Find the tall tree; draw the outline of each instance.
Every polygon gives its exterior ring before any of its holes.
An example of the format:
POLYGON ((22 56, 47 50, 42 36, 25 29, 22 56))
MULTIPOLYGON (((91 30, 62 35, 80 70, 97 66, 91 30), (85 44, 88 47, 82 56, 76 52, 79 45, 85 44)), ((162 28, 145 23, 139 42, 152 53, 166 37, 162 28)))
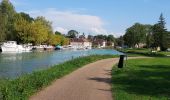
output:
MULTIPOLYGON (((7 18, 2 13, 0 8, 0 42, 3 42, 6 39, 6 30, 7 30, 6 26, 7 26, 7 18)), ((1 8, 1 7, 0 7, 1 8)))
POLYGON ((166 24, 165 20, 163 16, 163 14, 161 14, 159 19, 158 23, 153 26, 153 33, 154 43, 156 47, 160 47, 161 51, 163 51, 167 50, 168 46, 168 40, 167 36, 168 38, 168 33, 166 28, 165 25, 166 24))
POLYGON ((14 24, 14 18, 16 17, 14 17, 16 13, 16 12, 13 5, 11 4, 9 0, 2 0, 1 4, 0 5, 0 15, 1 13, 0 18, 1 16, 0 20, 1 24, 0 27, 0 31, 2 28, 2 34, 1 32, 2 36, 5 36, 6 34, 6 39, 9 40, 13 40, 15 39, 14 30, 14 26, 13 28, 14 24))

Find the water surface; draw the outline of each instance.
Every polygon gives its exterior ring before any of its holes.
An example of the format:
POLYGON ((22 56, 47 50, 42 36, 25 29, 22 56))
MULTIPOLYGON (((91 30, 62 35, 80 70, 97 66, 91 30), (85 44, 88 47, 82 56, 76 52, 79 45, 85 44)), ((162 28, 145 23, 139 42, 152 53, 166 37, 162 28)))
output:
POLYGON ((0 53, 0 78, 15 78, 24 74, 33 72, 34 71, 45 69, 53 65, 57 64, 62 63, 76 57, 91 55, 98 54, 102 55, 105 54, 110 54, 114 55, 121 54, 120 52, 114 50, 96 49, 91 49, 93 50, 89 50, 71 51, 62 51, 44 52, 38 52, 20 53, 0 53))

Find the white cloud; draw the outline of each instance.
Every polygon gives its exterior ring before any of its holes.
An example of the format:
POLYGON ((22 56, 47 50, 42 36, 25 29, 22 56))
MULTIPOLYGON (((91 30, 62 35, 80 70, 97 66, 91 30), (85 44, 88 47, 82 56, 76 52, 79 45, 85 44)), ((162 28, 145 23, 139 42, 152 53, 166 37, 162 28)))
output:
POLYGON ((11 3, 15 6, 24 6, 28 4, 24 3, 27 1, 23 0, 10 0, 11 3))
POLYGON ((73 29, 78 31, 81 32, 85 32, 87 34, 91 33, 96 34, 107 34, 107 32, 105 28, 103 27, 105 23, 104 22, 100 17, 91 15, 83 14, 77 13, 79 12, 65 11, 61 11, 54 9, 45 9, 47 10, 28 11, 28 12, 31 16, 35 17, 39 16, 43 16, 47 18, 46 19, 52 22, 52 25, 54 29, 55 32, 56 30, 64 33, 68 32, 68 31, 73 29))
POLYGON ((64 34, 67 34, 69 30, 65 29, 61 27, 56 27, 56 31, 60 32, 64 34))

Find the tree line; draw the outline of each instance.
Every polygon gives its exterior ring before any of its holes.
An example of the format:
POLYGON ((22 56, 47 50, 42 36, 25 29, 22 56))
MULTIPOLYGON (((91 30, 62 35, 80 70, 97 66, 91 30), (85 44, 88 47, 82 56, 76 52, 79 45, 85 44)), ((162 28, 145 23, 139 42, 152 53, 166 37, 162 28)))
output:
POLYGON ((146 47, 149 48, 155 48, 160 47, 161 51, 166 51, 170 46, 170 32, 168 32, 165 25, 166 25, 165 18, 164 19, 163 14, 161 14, 159 20, 156 24, 152 25, 147 24, 149 25, 144 24, 136 23, 132 26, 127 29, 125 35, 118 38, 117 41, 118 45, 122 46, 125 45, 128 47, 132 47, 133 49, 136 45, 140 45, 141 43, 146 44, 146 47))
POLYGON ((31 43, 34 45, 46 44, 51 45, 57 45, 55 44, 65 45, 69 43, 69 39, 64 36, 65 35, 59 34, 58 33, 60 32, 53 32, 52 25, 50 24, 53 24, 44 18, 45 17, 40 16, 36 18, 33 18, 29 16, 30 15, 23 12, 19 13, 16 12, 14 7, 10 1, 8 0, 2 0, 2 1, 0 4, 0 42, 9 41, 16 41, 19 43, 23 43, 23 44, 27 43, 31 43))

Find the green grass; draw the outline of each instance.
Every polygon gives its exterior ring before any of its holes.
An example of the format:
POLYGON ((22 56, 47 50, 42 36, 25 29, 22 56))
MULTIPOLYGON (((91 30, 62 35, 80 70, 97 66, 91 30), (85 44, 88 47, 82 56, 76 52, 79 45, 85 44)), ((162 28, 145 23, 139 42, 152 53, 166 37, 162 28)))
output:
POLYGON ((170 52, 160 52, 161 54, 166 55, 170 55, 170 52))
POLYGON ((138 56, 143 56, 156 57, 164 57, 168 55, 165 53, 169 53, 170 55, 170 52, 151 52, 151 50, 150 49, 142 48, 135 48, 137 49, 133 48, 135 49, 119 49, 118 51, 125 53, 129 56, 131 57, 138 56))
POLYGON ((123 69, 119 69, 115 67, 113 68, 112 73, 112 88, 113 96, 115 99, 116 100, 169 100, 170 98, 170 58, 145 58, 147 59, 142 59, 128 60, 126 64, 127 64, 123 69))
POLYGON ((83 57, 77 58, 73 60, 65 62, 65 63, 54 66, 46 70, 45 70, 34 72, 31 74, 25 75, 14 80, 0 80, 0 100, 28 100, 29 97, 41 89, 49 85, 55 80, 60 78, 65 75, 70 73, 79 68, 85 65, 93 62, 99 60, 107 58, 111 58, 115 56, 109 55, 92 55, 94 56, 83 57))

